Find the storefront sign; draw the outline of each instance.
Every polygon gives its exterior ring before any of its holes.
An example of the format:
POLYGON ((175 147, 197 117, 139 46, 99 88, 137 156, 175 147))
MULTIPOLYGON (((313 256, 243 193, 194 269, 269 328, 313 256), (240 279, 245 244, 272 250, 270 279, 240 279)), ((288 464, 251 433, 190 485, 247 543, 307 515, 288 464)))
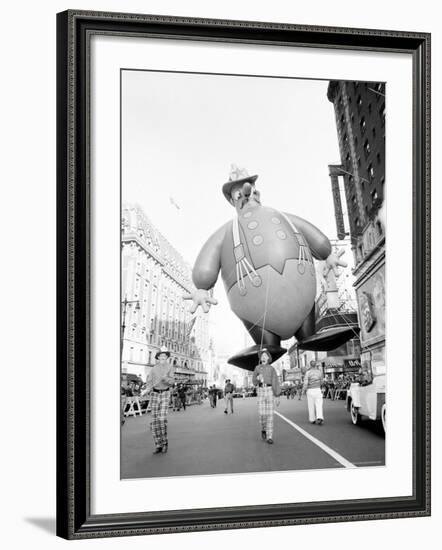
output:
POLYGON ((345 359, 344 362, 344 369, 347 370, 359 370, 361 366, 361 362, 360 359, 345 359))

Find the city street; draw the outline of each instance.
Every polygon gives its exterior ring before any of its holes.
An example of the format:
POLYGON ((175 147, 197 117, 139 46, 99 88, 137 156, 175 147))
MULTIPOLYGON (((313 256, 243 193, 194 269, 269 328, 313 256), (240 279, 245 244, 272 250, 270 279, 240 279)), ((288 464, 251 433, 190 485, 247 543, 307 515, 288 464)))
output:
POLYGON ((154 447, 150 426, 150 414, 128 418, 122 428, 122 478, 163 477, 186 475, 195 475, 330 468, 383 466, 385 462, 385 439, 381 429, 369 420, 360 426, 353 426, 343 400, 334 401, 324 400, 324 426, 313 425, 308 422, 306 397, 301 401, 282 397, 274 420, 274 444, 270 445, 261 439, 256 398, 234 399, 234 414, 224 415, 224 400, 218 401, 216 409, 211 408, 207 399, 200 405, 193 405, 179 412, 170 412, 168 417, 169 449, 167 454, 152 455, 154 447))

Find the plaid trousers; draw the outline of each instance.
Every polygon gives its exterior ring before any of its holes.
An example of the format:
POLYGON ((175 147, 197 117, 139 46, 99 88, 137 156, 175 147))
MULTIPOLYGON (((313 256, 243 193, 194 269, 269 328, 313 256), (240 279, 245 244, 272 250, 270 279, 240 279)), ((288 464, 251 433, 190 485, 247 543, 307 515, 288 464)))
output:
POLYGON ((167 416, 170 397, 170 391, 159 392, 151 392, 151 413, 152 417, 151 424, 151 429, 156 447, 161 447, 168 444, 167 433, 167 416))
POLYGON ((258 408, 259 418, 262 430, 266 431, 266 435, 267 439, 272 438, 273 436, 273 423, 274 401, 273 390, 271 386, 263 386, 257 388, 258 402, 258 408))

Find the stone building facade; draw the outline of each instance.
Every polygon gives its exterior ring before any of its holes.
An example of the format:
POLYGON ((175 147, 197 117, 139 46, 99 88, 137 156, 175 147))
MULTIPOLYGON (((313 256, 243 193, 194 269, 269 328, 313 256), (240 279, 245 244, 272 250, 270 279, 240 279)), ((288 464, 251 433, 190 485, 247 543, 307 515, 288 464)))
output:
POLYGON ((203 314, 200 309, 196 314, 191 315, 182 296, 193 289, 190 267, 175 248, 163 236, 138 206, 126 205, 122 211, 121 244, 121 279, 122 325, 124 329, 122 336, 122 371, 141 375, 144 380, 155 361, 155 354, 160 346, 166 346, 171 352, 171 361, 175 368, 177 380, 188 380, 205 386, 213 355, 209 332, 209 314, 203 314))

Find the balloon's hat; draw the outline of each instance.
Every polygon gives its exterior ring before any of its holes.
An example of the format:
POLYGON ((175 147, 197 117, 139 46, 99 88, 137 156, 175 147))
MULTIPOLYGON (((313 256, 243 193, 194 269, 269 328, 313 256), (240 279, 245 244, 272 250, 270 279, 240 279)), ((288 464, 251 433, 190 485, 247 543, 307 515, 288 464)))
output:
POLYGON ((231 191, 234 185, 241 184, 247 182, 254 183, 258 177, 257 175, 250 176, 245 168, 239 168, 234 164, 232 164, 230 169, 229 180, 223 184, 222 191, 227 201, 231 204, 231 191))

